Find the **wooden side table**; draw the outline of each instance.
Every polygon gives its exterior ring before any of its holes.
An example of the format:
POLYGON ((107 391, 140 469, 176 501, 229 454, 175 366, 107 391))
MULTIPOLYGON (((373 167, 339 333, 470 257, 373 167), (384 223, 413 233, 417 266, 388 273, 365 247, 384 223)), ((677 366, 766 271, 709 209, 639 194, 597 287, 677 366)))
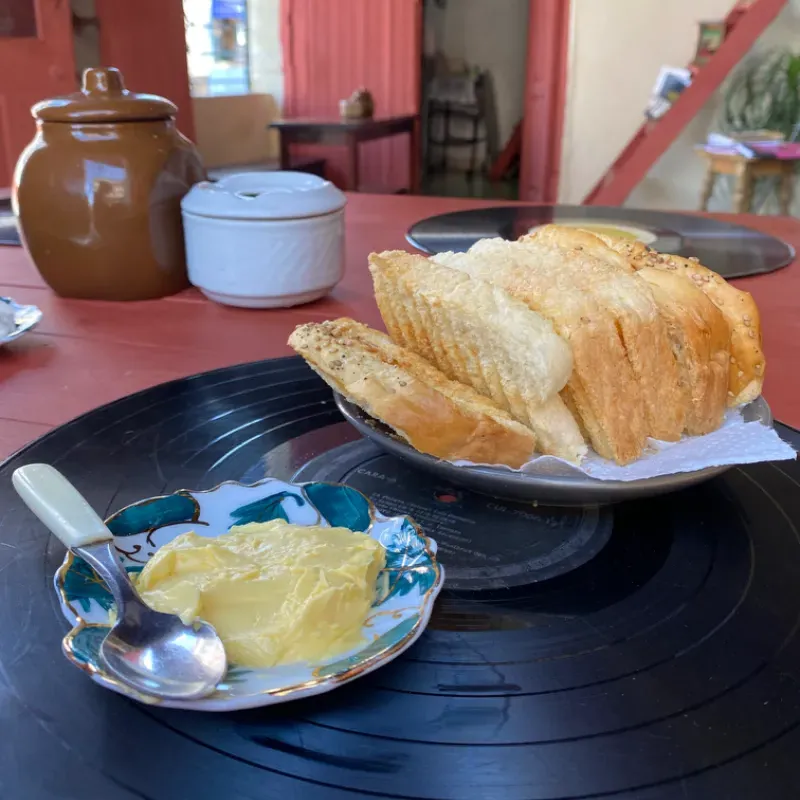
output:
POLYGON ((411 139, 408 189, 411 194, 417 194, 419 186, 419 115, 406 115, 404 116, 362 119, 328 118, 293 118, 275 121, 268 126, 278 130, 280 134, 281 169, 291 169, 291 144, 345 145, 348 150, 348 190, 359 191, 360 186, 359 169, 359 145, 364 142, 406 133, 411 139))
POLYGON ((753 192, 756 179, 765 177, 778 179, 778 197, 781 214, 789 215, 793 194, 795 174, 795 160, 785 160, 762 158, 750 158, 737 154, 724 154, 700 151, 701 155, 707 159, 707 170, 703 183, 699 210, 706 211, 718 175, 732 175, 735 179, 735 187, 733 199, 733 209, 735 213, 749 213, 752 209, 753 192))

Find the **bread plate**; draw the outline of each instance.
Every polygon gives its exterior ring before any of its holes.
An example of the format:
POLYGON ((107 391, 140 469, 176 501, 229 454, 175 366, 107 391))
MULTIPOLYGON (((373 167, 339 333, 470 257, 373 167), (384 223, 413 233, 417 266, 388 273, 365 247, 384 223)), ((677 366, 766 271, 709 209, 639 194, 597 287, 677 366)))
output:
MULTIPOLYGON (((417 451, 390 429, 338 394, 334 393, 336 404, 346 420, 364 436, 389 453, 456 486, 498 498, 563 506, 607 504, 665 494, 699 484, 725 472, 731 466, 720 466, 633 481, 617 481, 601 480, 578 474, 571 476, 532 475, 500 467, 480 466, 459 466, 417 451)), ((762 396, 741 409, 745 422, 758 421, 771 428, 774 420, 768 405, 762 396)))

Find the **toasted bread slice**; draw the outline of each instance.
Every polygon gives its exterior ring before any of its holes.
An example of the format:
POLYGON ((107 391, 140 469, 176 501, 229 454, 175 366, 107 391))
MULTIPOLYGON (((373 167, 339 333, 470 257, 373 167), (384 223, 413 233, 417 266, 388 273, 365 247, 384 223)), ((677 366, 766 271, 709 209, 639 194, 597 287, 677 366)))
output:
POLYGON ((644 267, 637 274, 649 284, 666 325, 678 366, 688 405, 686 432, 691 435, 701 435, 716 430, 722 423, 726 406, 730 349, 730 333, 723 315, 704 293, 676 273, 644 267))
POLYGON ((716 273, 700 264, 697 260, 657 253, 639 242, 603 236, 603 240, 619 253, 629 258, 633 267, 637 269, 648 267, 673 272, 689 280, 707 296, 723 315, 730 331, 730 354, 727 403, 730 407, 742 405, 752 401, 761 394, 766 367, 763 349, 759 311, 751 295, 732 286, 716 273))
POLYGON ((629 463, 641 455, 648 433, 641 390, 628 359, 617 328, 617 320, 593 290, 591 277, 583 273, 579 262, 565 258, 563 251, 556 248, 545 248, 536 256, 523 244, 497 239, 479 241, 468 253, 447 253, 433 256, 435 262, 448 265, 471 276, 500 286, 551 321, 557 331, 569 344, 573 353, 574 368, 570 381, 562 394, 567 404, 578 417, 596 452, 621 464, 629 463))
POLYGON ((387 329, 394 340, 424 357, 449 377, 471 386, 493 400, 536 433, 540 451, 576 462, 582 458, 587 448, 577 423, 558 394, 569 378, 572 368, 572 359, 568 345, 556 334, 550 323, 504 291, 423 257, 398 251, 370 255, 370 269, 373 277, 376 299, 387 329))
MULTIPOLYGON (((685 418, 685 431, 691 435, 701 435, 717 429, 722 422, 726 405, 730 339, 727 324, 716 306, 697 288, 684 278, 668 272, 646 268, 636 271, 628 256, 611 248, 606 237, 587 231, 579 231, 572 239, 584 250, 626 272, 636 274, 647 282, 664 323, 678 369, 680 388, 684 396, 685 418)), ((542 236, 558 236, 561 229, 556 225, 542 229, 542 236)))
POLYGON ((412 352, 393 343, 386 335, 345 317, 334 321, 301 325, 291 335, 289 343, 332 388, 398 433, 420 452, 451 461, 464 460, 487 464, 499 464, 517 468, 531 459, 536 451, 536 438, 534 433, 492 402, 469 387, 450 380, 434 367, 412 352))
POLYGON ((592 233, 569 226, 547 225, 520 240, 538 256, 547 248, 553 248, 564 254, 565 261, 571 262, 603 305, 613 314, 628 359, 641 390, 650 435, 658 439, 677 441, 684 429, 688 409, 667 330, 649 286, 638 279, 630 262, 592 233))

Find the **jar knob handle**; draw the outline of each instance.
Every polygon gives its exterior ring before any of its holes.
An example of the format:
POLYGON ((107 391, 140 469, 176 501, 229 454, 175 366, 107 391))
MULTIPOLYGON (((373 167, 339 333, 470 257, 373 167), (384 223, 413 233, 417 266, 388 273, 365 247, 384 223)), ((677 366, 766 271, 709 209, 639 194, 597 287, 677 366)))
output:
POLYGON ((111 67, 101 67, 97 68, 88 68, 83 72, 82 83, 82 91, 86 94, 98 93, 105 94, 120 94, 125 91, 125 87, 122 74, 118 69, 111 67))

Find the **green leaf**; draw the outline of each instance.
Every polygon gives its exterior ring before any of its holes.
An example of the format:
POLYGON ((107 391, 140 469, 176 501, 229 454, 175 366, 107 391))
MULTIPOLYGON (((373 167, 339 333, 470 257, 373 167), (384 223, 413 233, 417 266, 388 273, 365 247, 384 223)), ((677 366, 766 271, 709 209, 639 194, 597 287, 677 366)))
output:
POLYGON ((243 525, 251 523, 260 523, 267 522, 277 519, 281 519, 288 522, 289 518, 281 504, 285 499, 292 498, 300 506, 305 505, 305 501, 298 493, 283 491, 240 507, 231 512, 230 516, 233 521, 232 525, 243 525))
POLYGON ((115 536, 126 536, 133 535, 169 525, 185 522, 196 522, 199 512, 199 507, 196 501, 189 495, 176 494, 168 496, 150 499, 132 505, 113 515, 107 522, 109 528, 115 536))
POLYGON ((77 660, 82 663, 97 666, 99 662, 99 653, 101 644, 109 632, 110 628, 105 626, 87 626, 78 631, 75 635, 71 637, 71 645, 72 651, 77 660))
POLYGON ((76 555, 64 577, 63 589, 67 600, 74 605, 78 603, 84 612, 90 611, 90 600, 96 601, 106 612, 114 605, 112 596, 101 579, 97 576, 87 562, 76 555))
POLYGON ((369 503, 361 493, 344 485, 334 485, 322 483, 309 483, 303 487, 307 496, 323 517, 332 527, 344 527, 354 531, 365 532, 370 527, 372 520, 370 513, 369 503))
POLYGON ((775 130, 788 137, 800 116, 800 55, 784 49, 778 49, 755 55, 747 59, 731 77, 724 92, 721 116, 724 129, 733 132, 749 129, 768 129, 775 130))

